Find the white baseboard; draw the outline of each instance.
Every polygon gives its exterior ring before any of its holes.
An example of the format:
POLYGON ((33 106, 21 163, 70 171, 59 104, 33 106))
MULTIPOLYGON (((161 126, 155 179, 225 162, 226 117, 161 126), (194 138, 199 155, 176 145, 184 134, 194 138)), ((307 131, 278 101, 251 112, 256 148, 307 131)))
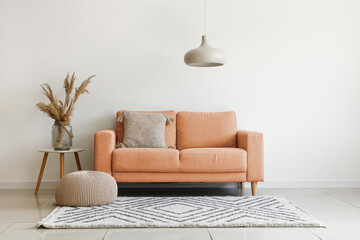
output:
MULTIPOLYGON (((360 188, 360 181, 267 181, 263 182, 259 182, 258 187, 261 188, 360 188)), ((119 187, 126 188, 212 188, 218 188, 216 187, 225 188, 232 188, 237 187, 237 183, 118 183, 119 187)), ((36 185, 36 181, 0 181, 0 189, 35 189, 36 185)), ((42 181, 40 188, 43 189, 54 189, 58 181, 56 180, 52 180, 50 181, 42 181)), ((245 188, 250 188, 250 183, 245 183, 245 188)))
MULTIPOLYGON (((35 189, 36 187, 37 182, 33 181, 0 181, 0 189, 35 189)), ((55 180, 50 180, 52 181, 42 181, 40 187, 42 189, 55 189, 56 185, 59 182, 55 180)))
POLYGON ((259 188, 360 188, 360 181, 267 181, 263 182, 259 182, 258 185, 259 188))

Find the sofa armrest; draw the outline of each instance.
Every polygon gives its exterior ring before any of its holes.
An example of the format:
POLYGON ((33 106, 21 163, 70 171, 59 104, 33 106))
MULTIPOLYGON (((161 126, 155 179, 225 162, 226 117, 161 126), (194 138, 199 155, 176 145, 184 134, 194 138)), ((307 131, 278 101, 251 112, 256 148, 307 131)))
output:
POLYGON ((237 131, 237 141, 238 147, 247 151, 247 182, 258 181, 264 181, 264 154, 263 135, 262 133, 250 131, 237 131))
POLYGON ((103 130, 95 133, 94 138, 94 170, 96 171, 100 171, 105 172, 109 174, 112 174, 111 168, 112 154, 112 153, 116 146, 116 135, 114 130, 103 130))

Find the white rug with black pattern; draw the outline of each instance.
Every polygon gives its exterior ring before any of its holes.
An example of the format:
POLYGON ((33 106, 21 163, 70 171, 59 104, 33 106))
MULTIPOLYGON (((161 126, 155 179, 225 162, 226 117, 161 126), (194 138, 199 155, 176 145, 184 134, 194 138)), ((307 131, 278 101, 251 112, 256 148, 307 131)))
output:
POLYGON ((118 197, 113 204, 91 207, 58 207, 40 222, 39 225, 48 228, 118 228, 153 227, 324 227, 321 223, 311 216, 285 199, 280 197, 268 196, 259 196, 255 197, 249 196, 210 196, 208 197, 118 197))

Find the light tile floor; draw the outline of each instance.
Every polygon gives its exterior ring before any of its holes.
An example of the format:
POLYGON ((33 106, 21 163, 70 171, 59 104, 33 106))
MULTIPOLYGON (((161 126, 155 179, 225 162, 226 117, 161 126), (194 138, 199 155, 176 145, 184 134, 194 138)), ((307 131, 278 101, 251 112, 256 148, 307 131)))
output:
MULTIPOLYGON (((144 228, 136 229, 37 229, 37 222, 52 211, 54 199, 54 190, 41 190, 37 198, 33 194, 33 190, 0 190, 0 240, 23 239, 85 239, 90 240, 94 239, 151 240, 159 239, 174 240, 228 240, 248 239, 255 240, 259 239, 264 240, 269 239, 314 240, 318 239, 329 240, 355 240, 360 239, 360 189, 349 189, 339 188, 337 189, 259 189, 259 195, 270 195, 283 196, 302 208, 325 224, 328 228, 208 228, 202 228, 148 229, 144 228)), ((200 188, 181 188, 135 189, 120 189, 120 195, 125 196, 178 196, 233 195, 250 195, 250 189, 200 188)))

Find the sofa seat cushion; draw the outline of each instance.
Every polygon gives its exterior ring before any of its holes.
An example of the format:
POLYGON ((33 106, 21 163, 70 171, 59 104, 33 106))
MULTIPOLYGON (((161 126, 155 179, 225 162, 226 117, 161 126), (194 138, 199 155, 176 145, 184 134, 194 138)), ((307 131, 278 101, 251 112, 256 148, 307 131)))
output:
POLYGON ((242 172, 246 172, 247 168, 247 154, 245 150, 237 148, 193 148, 189 149, 185 149, 180 151, 180 172, 196 172, 200 173, 204 172, 209 173, 222 172, 220 173, 242 172))
POLYGON ((112 171, 115 172, 179 172, 179 151, 175 149, 169 149, 147 148, 121 148, 113 150, 112 156, 112 171))

